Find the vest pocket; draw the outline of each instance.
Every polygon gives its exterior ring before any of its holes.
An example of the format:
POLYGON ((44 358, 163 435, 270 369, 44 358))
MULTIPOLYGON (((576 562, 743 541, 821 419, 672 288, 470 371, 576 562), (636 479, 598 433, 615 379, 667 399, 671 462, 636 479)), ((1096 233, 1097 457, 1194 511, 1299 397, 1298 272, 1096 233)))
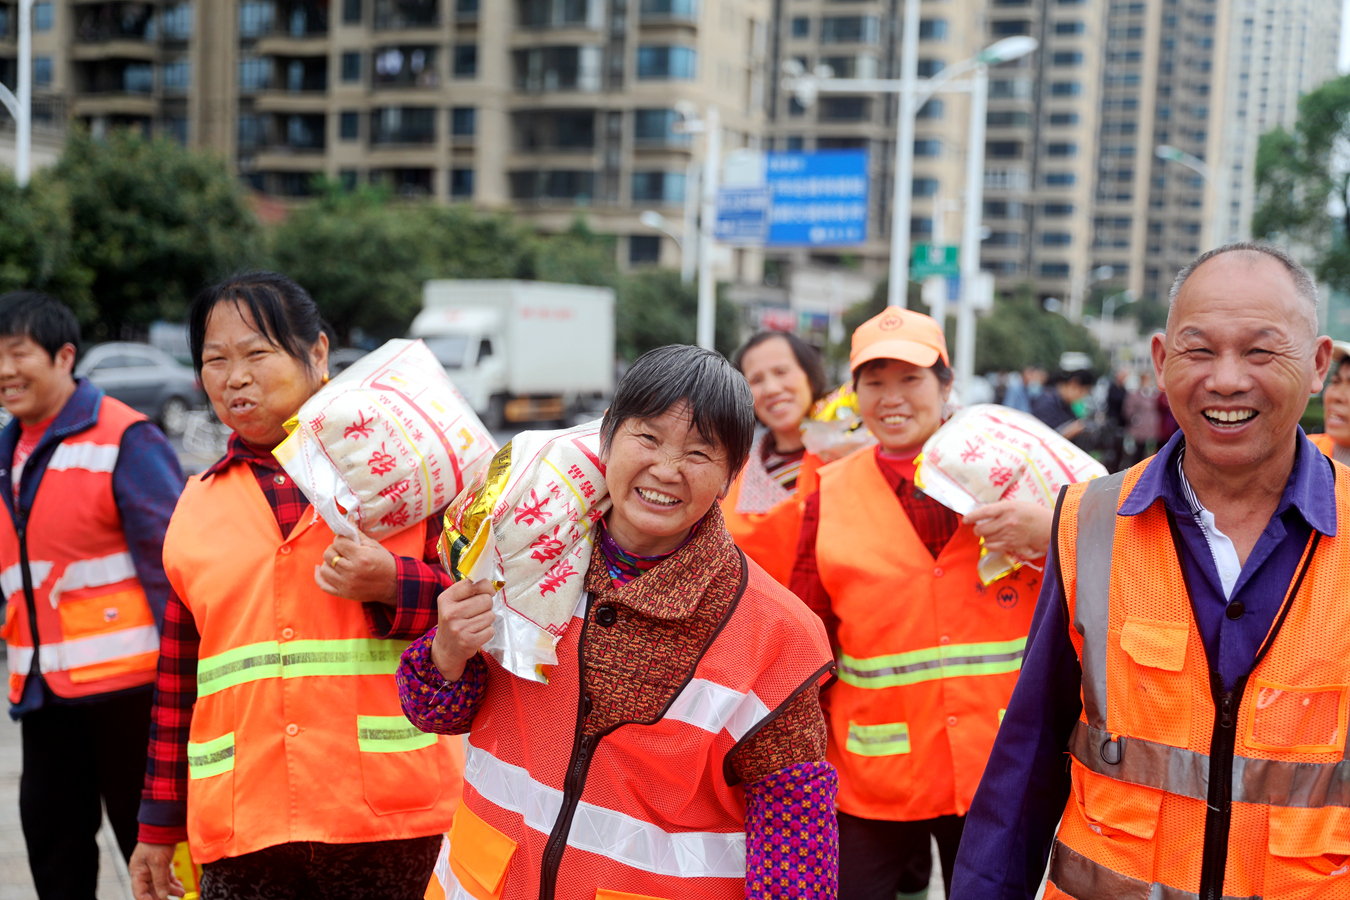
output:
POLYGON ((209 846, 226 841, 233 836, 233 775, 235 764, 235 733, 230 732, 216 738, 199 742, 189 740, 187 747, 189 770, 188 792, 189 796, 189 828, 202 843, 209 846))
POLYGON ((1346 686, 1320 686, 1288 687, 1257 679, 1254 688, 1254 702, 1246 742, 1247 746, 1259 750, 1305 753, 1342 753, 1346 743, 1347 691, 1346 686))
POLYGON ((357 732, 364 796, 369 807, 379 816, 431 809, 441 795, 443 776, 441 769, 442 754, 438 747, 439 735, 420 731, 402 715, 390 716, 357 716, 357 732))
POLYGON ((82 665, 72 665, 67 674, 73 683, 85 683, 119 675, 155 671, 157 663, 157 637, 152 637, 147 630, 156 626, 142 589, 136 588, 108 594, 61 600, 57 607, 63 639, 68 641, 86 638, 100 638, 107 644, 92 653, 94 657, 103 657, 82 665))
POLYGON ((1269 807, 1269 845, 1270 857, 1267 861, 1264 896, 1295 896, 1309 900, 1350 897, 1350 809, 1342 807, 1307 808, 1269 807))
POLYGON ((1128 730, 1132 736, 1175 746, 1188 746, 1191 727, 1190 686, 1183 673, 1190 634, 1189 624, 1152 620, 1127 614, 1120 633, 1120 647, 1128 657, 1128 730))
POLYGON ((1155 837, 1160 815, 1163 792, 1134 785, 1127 785, 1096 773, 1075 762, 1072 766, 1072 783, 1074 804, 1087 829, 1099 837, 1100 853, 1093 852, 1093 858, 1111 860, 1111 868, 1118 872, 1137 873, 1153 873, 1155 865, 1156 847, 1155 837))
POLYGON ((491 826, 466 805, 461 804, 454 821, 449 838, 450 842, 449 861, 451 869, 465 891, 477 900, 499 900, 504 891, 506 875, 518 843, 491 826))

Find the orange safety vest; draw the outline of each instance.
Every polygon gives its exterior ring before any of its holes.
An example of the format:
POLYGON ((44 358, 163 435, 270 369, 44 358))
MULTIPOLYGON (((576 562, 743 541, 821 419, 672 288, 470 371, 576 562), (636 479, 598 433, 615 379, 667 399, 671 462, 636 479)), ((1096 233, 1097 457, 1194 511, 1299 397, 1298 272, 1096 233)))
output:
MULTIPOLYGON (((406 641, 372 638, 361 604, 324 593, 313 580, 333 535, 308 509, 284 539, 273 512, 248 465, 233 465, 214 475, 190 480, 171 519, 164 545, 165 569, 171 584, 192 615, 200 634, 196 701, 189 734, 188 833, 193 861, 201 864, 289 842, 351 843, 429 836, 448 829, 459 793, 460 775, 451 758, 450 739, 420 732, 402 714, 394 678, 406 641)), ((403 530, 381 543, 395 555, 422 557, 425 524, 403 530)))
POLYGON ((1309 440, 1327 457, 1333 457, 1335 447, 1335 443, 1330 435, 1324 433, 1306 435, 1309 440))
POLYGON ((11 516, 0 515, 0 589, 7 601, 3 636, 8 645, 9 700, 18 704, 33 663, 35 641, 32 624, 36 617, 38 667, 48 687, 60 698, 79 698, 150 684, 154 681, 160 636, 129 551, 113 491, 112 476, 126 429, 146 418, 118 401, 103 396, 94 426, 62 439, 45 468, 21 537, 11 516), (80 500, 75 510, 69 507, 73 497, 80 500), (26 595, 25 580, 31 588, 31 602, 26 595))
MULTIPOLYGON (((739 547, 781 585, 787 586, 795 561, 804 500, 815 492, 818 481, 817 472, 822 464, 814 454, 804 453, 794 495, 764 513, 740 513, 736 508, 745 476, 744 471, 737 477, 721 506, 726 527, 739 547)), ((758 452, 758 445, 751 451, 758 452)))
POLYGON ((564 900, 682 900, 690 897, 744 900, 746 860, 744 794, 731 770, 730 755, 799 693, 820 681, 833 667, 823 626, 809 610, 754 563, 745 561, 747 581, 723 625, 698 662, 691 678, 657 722, 627 723, 595 739, 580 739, 579 648, 588 624, 590 597, 585 598, 557 647, 558 663, 547 686, 514 677, 489 658, 487 688, 469 737, 463 801, 426 895, 434 900, 522 900, 544 896, 564 900))
POLYGON ((979 783, 1020 669, 1041 576, 1026 566, 985 587, 977 574, 980 545, 971 525, 961 525, 935 560, 926 548, 878 466, 872 447, 820 469, 820 519, 816 551, 819 574, 839 621, 839 682, 829 691, 827 708, 830 727, 829 759, 839 771, 838 809, 853 815, 874 820, 913 821, 954 814, 964 816, 979 783))
POLYGON ((1252 672, 1226 692, 1210 668, 1195 620, 1168 513, 1160 500, 1138 516, 1116 515, 1150 460, 1124 473, 1069 487, 1060 505, 1057 545, 1072 642, 1081 659, 1083 711, 1070 738, 1072 789, 1054 845, 1046 896, 1079 898, 1350 898, 1350 765, 1347 761, 1347 705, 1350 700, 1350 606, 1345 589, 1350 566, 1350 469, 1335 465, 1338 535, 1313 535, 1252 672))

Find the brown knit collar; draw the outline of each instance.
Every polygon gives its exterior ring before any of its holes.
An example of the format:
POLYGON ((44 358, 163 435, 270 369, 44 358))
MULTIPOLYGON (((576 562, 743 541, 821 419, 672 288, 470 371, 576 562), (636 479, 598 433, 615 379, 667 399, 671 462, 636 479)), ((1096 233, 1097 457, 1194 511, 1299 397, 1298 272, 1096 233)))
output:
POLYGON ((697 527, 691 540, 682 548, 621 588, 615 588, 597 540, 587 572, 585 586, 596 597, 616 602, 651 618, 666 620, 687 619, 693 614, 713 578, 730 566, 740 566, 740 555, 725 526, 719 504, 714 503, 697 527))

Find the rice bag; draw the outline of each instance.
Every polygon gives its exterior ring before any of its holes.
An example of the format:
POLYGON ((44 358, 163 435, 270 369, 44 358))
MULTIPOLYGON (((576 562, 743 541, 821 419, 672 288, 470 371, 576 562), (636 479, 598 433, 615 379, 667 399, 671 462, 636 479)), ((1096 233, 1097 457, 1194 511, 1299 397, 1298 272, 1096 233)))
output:
MULTIPOLYGON (((993 404, 978 404, 957 412, 925 443, 917 465, 916 484, 929 495, 962 516, 985 504, 1003 500, 1031 501, 1053 510, 1061 486, 1107 475, 1106 469, 1086 452, 1029 414, 993 404)), ((989 584, 1025 563, 1004 554, 983 551, 978 567, 983 582, 989 584)))
POLYGON ((483 648, 508 671, 524 679, 548 683, 546 666, 557 665, 556 647, 584 593, 584 581, 592 550, 594 525, 611 507, 600 459, 600 423, 594 422, 559 431, 529 431, 520 433, 502 449, 447 509, 440 548, 443 563, 456 579, 490 579, 494 584, 494 636, 483 648))
POLYGON ((805 449, 823 462, 830 462, 842 458, 863 447, 877 442, 866 428, 858 412, 857 396, 851 383, 846 382, 813 405, 800 426, 805 449))
POLYGON ((420 522, 450 503, 490 460, 497 448, 489 433, 450 381, 440 363, 421 341, 393 340, 355 362, 309 399, 287 425, 290 435, 272 452, 334 532, 356 539, 362 532, 378 540, 420 522))

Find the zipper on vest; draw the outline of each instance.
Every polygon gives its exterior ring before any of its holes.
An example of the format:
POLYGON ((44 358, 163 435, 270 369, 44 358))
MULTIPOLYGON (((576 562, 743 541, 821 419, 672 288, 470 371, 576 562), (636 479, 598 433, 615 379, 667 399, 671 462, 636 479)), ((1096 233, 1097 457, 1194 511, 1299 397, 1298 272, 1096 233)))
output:
MULTIPOLYGON (((26 538, 26 516, 24 522, 17 529, 19 547, 22 584, 29 621, 30 638, 32 643, 33 655, 26 678, 30 679, 40 674, 40 642, 36 604, 26 538)), ((27 693, 28 688, 26 681, 22 692, 27 693)), ((21 694, 20 703, 24 699, 21 694)))
POLYGON ((1215 704, 1215 720, 1209 755, 1210 768, 1199 896, 1201 900, 1222 900, 1231 822, 1232 772, 1235 752, 1236 716, 1244 692, 1246 677, 1239 679, 1231 691, 1223 692, 1219 674, 1211 672, 1211 686, 1215 704))
POLYGON ((542 859, 539 900, 554 900, 558 872, 566 847, 567 839, 577 806, 583 793, 590 762, 600 737, 584 738, 586 690, 586 673, 582 653, 590 621, 589 614, 593 599, 588 595, 581 633, 579 637, 577 659, 579 670, 578 705, 573 747, 564 780, 562 805, 545 847, 542 859))

